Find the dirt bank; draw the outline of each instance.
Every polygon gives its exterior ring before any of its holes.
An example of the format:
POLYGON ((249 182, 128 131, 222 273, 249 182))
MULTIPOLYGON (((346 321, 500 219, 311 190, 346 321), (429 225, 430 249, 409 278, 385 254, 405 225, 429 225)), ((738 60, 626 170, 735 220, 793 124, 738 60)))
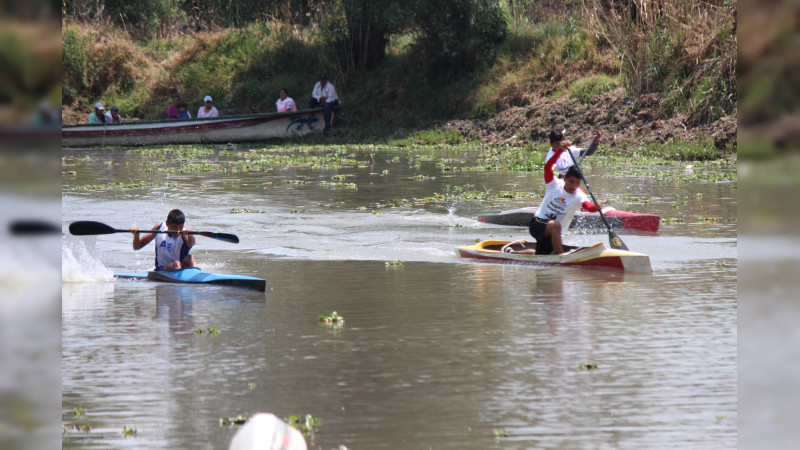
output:
POLYGON ((554 126, 567 126, 567 137, 579 144, 586 144, 594 129, 603 132, 605 145, 617 146, 623 141, 632 144, 643 142, 664 142, 676 136, 686 141, 695 141, 699 138, 710 137, 718 148, 725 148, 728 144, 736 142, 737 124, 735 117, 724 117, 713 123, 697 127, 687 127, 680 117, 665 119, 659 118, 659 99, 657 95, 646 96, 636 101, 626 97, 622 88, 611 93, 597 96, 591 104, 585 104, 573 99, 554 99, 542 97, 523 107, 514 107, 501 112, 489 120, 454 120, 446 122, 441 128, 445 131, 456 131, 469 140, 477 139, 491 145, 503 144, 524 145, 533 142, 546 142, 549 130, 554 126))

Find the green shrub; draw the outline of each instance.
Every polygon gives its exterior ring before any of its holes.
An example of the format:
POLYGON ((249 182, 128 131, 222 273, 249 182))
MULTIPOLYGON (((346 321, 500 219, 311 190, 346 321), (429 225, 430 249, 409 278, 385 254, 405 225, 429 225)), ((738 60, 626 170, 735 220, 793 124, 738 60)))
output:
POLYGON ((578 99, 588 104, 595 96, 615 89, 618 85, 618 80, 604 74, 595 74, 580 79, 570 84, 568 88, 568 93, 570 98, 578 99))

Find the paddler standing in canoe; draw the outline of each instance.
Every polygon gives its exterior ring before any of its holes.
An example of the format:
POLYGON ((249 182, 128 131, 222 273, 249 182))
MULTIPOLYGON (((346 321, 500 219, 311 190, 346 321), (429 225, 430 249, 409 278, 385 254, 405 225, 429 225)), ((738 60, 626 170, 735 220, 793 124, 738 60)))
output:
MULTIPOLYGON (((597 212, 602 206, 599 202, 594 205, 580 188, 581 175, 578 169, 573 166, 568 168, 563 180, 555 177, 553 169, 554 165, 563 152, 569 148, 569 142, 564 140, 561 145, 545 163, 544 172, 544 181, 546 185, 546 192, 541 204, 531 221, 529 227, 530 234, 536 239, 536 250, 528 249, 519 251, 520 254, 535 254, 544 255, 564 253, 561 235, 562 223, 567 212, 574 203, 580 202, 584 209, 590 212, 597 212)), ((510 245, 502 250, 511 253, 515 253, 510 245)))
POLYGON ((196 267, 196 261, 193 255, 188 254, 195 243, 195 236, 189 233, 190 229, 184 228, 185 216, 181 210, 174 209, 168 213, 167 220, 156 225, 151 230, 166 231, 171 233, 147 233, 141 238, 138 227, 134 226, 130 228, 133 238, 133 250, 139 250, 155 238, 156 244, 156 271, 170 271, 190 267, 196 267))

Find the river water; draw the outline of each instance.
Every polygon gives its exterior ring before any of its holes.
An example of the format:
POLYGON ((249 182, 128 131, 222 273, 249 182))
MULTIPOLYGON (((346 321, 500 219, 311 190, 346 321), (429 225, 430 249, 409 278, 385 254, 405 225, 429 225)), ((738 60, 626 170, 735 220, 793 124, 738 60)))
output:
MULTIPOLYGON (((130 234, 62 238, 62 415, 64 448, 226 448, 236 428, 219 425, 219 419, 263 411, 282 416, 310 414, 322 422, 308 437, 309 448, 394 449, 663 448, 735 448, 737 413, 737 240, 735 183, 677 182, 654 177, 609 175, 609 167, 586 167, 586 175, 599 199, 618 208, 670 217, 657 233, 617 232, 631 250, 650 254, 653 275, 635 275, 612 271, 482 264, 456 257, 454 247, 490 237, 528 238, 526 228, 480 224, 476 214, 536 204, 536 199, 468 199, 458 195, 439 202, 423 198, 471 184, 476 190, 542 192, 540 174, 508 171, 443 171, 434 159, 417 158, 407 149, 375 152, 366 146, 347 149, 349 163, 309 167, 289 163, 269 168, 225 164, 237 158, 221 149, 201 156, 205 169, 175 170, 190 166, 193 156, 138 150, 64 150, 62 221, 95 220, 123 229, 154 226, 174 207, 185 211, 190 229, 235 233, 242 242, 231 244, 198 236, 194 254, 203 270, 267 278, 267 293, 208 286, 188 286, 113 279, 112 272, 148 271, 154 258, 152 246, 134 253, 130 234), (336 311, 346 319, 343 327, 320 326, 318 316, 336 311), (144 182, 146 187, 108 184, 144 182), (124 436, 123 427, 136 429, 135 435, 124 436), (196 333, 214 327, 219 334, 196 333), (332 187, 320 181, 348 183, 332 187)), ((570 232, 564 240, 572 245, 608 241, 606 230, 570 232)))

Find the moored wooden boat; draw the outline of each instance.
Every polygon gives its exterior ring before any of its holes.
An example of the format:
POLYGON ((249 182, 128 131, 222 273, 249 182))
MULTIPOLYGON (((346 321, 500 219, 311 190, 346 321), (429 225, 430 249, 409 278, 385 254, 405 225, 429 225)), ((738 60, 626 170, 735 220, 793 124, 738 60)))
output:
POLYGON ((266 287, 266 280, 259 278, 246 276, 223 274, 219 274, 204 272, 196 267, 192 267, 171 271, 153 271, 138 273, 113 273, 116 278, 137 279, 176 283, 205 284, 218 285, 251 289, 264 292, 266 287))
MULTIPOLYGON (((604 208, 603 211, 610 226, 614 229, 622 229, 652 232, 657 232, 660 224, 660 216, 652 214, 644 214, 622 211, 611 208, 604 208)), ((528 207, 480 215, 477 218, 479 222, 501 225, 514 226, 528 226, 538 207, 528 207)), ((574 215, 570 228, 579 229, 605 228, 599 213, 581 212, 574 215)))
POLYGON ((516 251, 523 249, 535 249, 535 242, 521 241, 491 240, 485 240, 474 244, 456 248, 456 253, 459 257, 476 259, 488 262, 514 264, 545 265, 558 265, 576 267, 605 268, 636 272, 648 273, 652 272, 649 256, 645 254, 607 248, 601 242, 587 247, 564 246, 567 253, 560 255, 533 255, 514 253, 507 253, 503 251, 504 247, 509 246, 516 251))
POLYGON ((254 142, 272 138, 285 138, 320 131, 324 128, 322 108, 279 113, 222 116, 211 118, 128 122, 120 124, 63 126, 61 130, 62 147, 107 146, 127 146, 243 142, 254 142))

